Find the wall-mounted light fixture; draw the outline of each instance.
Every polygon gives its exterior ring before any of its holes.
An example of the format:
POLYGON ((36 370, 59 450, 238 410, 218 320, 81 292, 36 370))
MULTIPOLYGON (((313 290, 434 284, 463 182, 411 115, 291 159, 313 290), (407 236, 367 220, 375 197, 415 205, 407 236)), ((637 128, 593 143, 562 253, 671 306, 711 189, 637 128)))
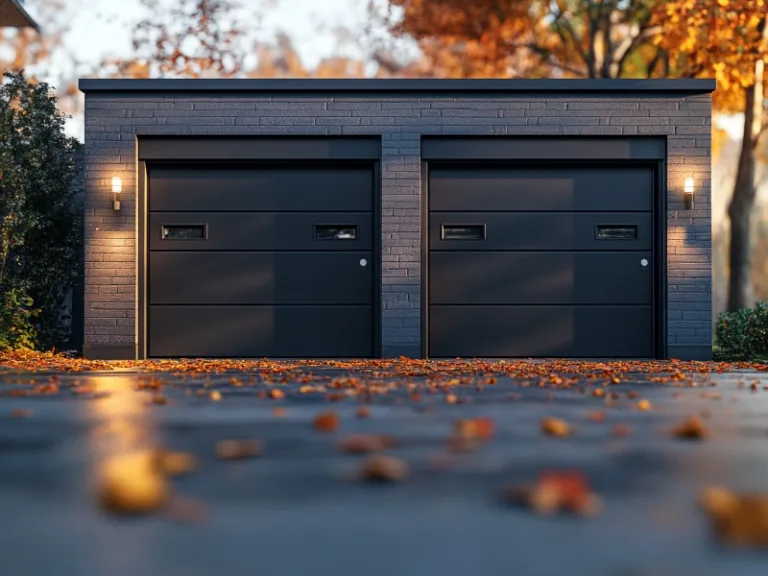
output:
POLYGON ((684 194, 685 210, 694 210, 694 201, 695 183, 692 173, 686 178, 684 182, 684 194))
POLYGON ((112 177, 112 186, 113 210, 120 210, 120 195, 122 192, 122 182, 121 178, 117 177, 112 177))

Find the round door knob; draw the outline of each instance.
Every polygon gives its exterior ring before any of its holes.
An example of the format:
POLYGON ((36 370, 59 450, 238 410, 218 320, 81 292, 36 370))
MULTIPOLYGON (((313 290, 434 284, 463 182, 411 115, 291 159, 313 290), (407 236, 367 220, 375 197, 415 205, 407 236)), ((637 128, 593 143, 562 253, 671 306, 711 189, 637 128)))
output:
POLYGON ((360 263, 360 266, 365 267, 367 264, 367 260, 365 259, 361 259, 359 263, 360 263))
POLYGON ((641 259, 640 264, 641 262, 641 266, 645 267, 648 266, 648 262, 649 263, 647 259, 641 259))

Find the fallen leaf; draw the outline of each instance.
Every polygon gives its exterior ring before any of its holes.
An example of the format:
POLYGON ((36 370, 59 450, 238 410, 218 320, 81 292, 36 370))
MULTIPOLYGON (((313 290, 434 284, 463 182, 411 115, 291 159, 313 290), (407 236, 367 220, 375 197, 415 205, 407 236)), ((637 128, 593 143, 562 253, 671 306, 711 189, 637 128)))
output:
POLYGON ((542 432, 546 435, 561 438, 569 436, 571 433, 571 429, 568 423, 564 420, 550 417, 543 419, 540 424, 542 432))
POLYGON ((365 406, 361 406, 357 408, 355 413, 357 418, 368 418, 370 415, 370 409, 365 406))
POLYGON ((286 412, 285 408, 281 407, 277 407, 273 408, 272 413, 273 416, 278 418, 286 416, 286 412))
POLYGON ((157 394, 152 397, 151 402, 152 404, 159 405, 165 405, 168 403, 168 399, 164 396, 159 394, 157 394))
POLYGON ((263 451, 263 444, 258 440, 220 440, 216 446, 216 453, 219 459, 224 460, 240 460, 252 458, 260 456, 263 451))
POLYGON ((269 397, 273 399, 278 400, 285 398, 285 393, 281 390, 275 388, 271 388, 269 392, 269 397))
POLYGON ((551 490, 558 494, 560 507, 579 515, 595 515, 600 512, 599 501, 589 488, 588 482, 584 474, 578 471, 566 471, 562 472, 546 472, 541 475, 537 485, 539 490, 551 490))
POLYGON ((694 440, 701 440, 706 438, 709 436, 709 432, 701 421, 697 416, 692 416, 687 418, 673 429, 673 434, 676 438, 694 440))
POLYGON ((13 418, 21 419, 28 418, 32 416, 32 411, 24 409, 12 409, 9 415, 13 418))
POLYGON ((650 402, 650 401, 643 399, 639 400, 637 404, 637 408, 641 411, 650 411, 652 410, 652 406, 650 402))
POLYGON ((382 451, 394 447, 394 439, 386 435, 365 435, 359 434, 349 436, 339 441, 338 446, 340 451, 348 453, 359 454, 382 451))
POLYGON ((189 473, 198 468, 198 461, 196 457, 190 453, 161 450, 156 450, 153 455, 154 459, 154 464, 159 473, 169 476, 177 476, 189 473))
POLYGON ((218 391, 212 391, 210 394, 210 399, 214 401, 220 401, 222 398, 222 394, 218 391))
POLYGON ((588 414, 588 418, 590 421, 598 423, 606 421, 606 413, 602 411, 593 411, 588 414))
POLYGON ((494 423, 490 418, 481 418, 471 419, 460 419, 453 422, 454 431, 460 436, 470 438, 489 439, 494 435, 495 431, 494 423))
POLYGON ((579 516, 593 516, 599 514, 602 506, 599 497, 590 490, 587 480, 581 472, 575 471, 542 473, 535 484, 527 486, 514 485, 505 488, 501 495, 507 503, 524 506, 543 516, 552 516, 559 512, 566 511, 579 516))
POLYGON ((330 411, 324 412, 317 415, 314 420, 313 425, 316 430, 322 432, 333 432, 338 429, 340 422, 337 413, 330 411))
POLYGON ((709 517, 716 535, 720 541, 729 546, 745 548, 768 548, 768 495, 755 493, 747 494, 737 494, 727 489, 719 487, 711 487, 703 491, 700 498, 700 504, 709 517))
POLYGON ((407 464, 402 460, 396 457, 380 455, 375 455, 367 458, 362 464, 360 470, 360 476, 362 480, 366 482, 389 483, 401 482, 407 478, 409 471, 407 464))

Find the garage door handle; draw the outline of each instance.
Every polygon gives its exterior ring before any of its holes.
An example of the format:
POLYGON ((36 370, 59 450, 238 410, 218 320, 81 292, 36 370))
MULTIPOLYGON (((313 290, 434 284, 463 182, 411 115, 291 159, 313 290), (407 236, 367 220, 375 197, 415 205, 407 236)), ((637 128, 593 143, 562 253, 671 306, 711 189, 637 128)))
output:
POLYGON ((647 267, 649 263, 650 262, 646 259, 645 258, 641 259, 640 263, 642 267, 647 267))

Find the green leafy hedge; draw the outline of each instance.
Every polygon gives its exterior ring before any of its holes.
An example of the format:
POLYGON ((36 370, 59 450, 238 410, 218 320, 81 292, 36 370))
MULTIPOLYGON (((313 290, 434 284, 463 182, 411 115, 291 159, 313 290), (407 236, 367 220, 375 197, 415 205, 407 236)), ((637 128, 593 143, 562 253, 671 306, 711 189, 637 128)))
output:
POLYGON ((733 312, 724 312, 719 315, 715 329, 715 339, 717 351, 716 359, 723 360, 751 360, 768 358, 768 302, 760 302, 753 308, 748 308, 733 312))
POLYGON ((65 300, 78 272, 79 255, 82 244, 82 223, 72 184, 77 174, 76 153, 81 145, 76 139, 66 136, 64 129, 67 116, 57 108, 57 98, 49 85, 28 80, 22 71, 2 74, 0 87, 0 349, 33 347, 42 349, 61 348, 68 339, 68 320, 65 316, 65 300))
POLYGON ((0 350, 34 349, 37 341, 37 332, 34 319, 40 311, 33 309, 33 301, 22 289, 12 289, 0 295, 0 350))

